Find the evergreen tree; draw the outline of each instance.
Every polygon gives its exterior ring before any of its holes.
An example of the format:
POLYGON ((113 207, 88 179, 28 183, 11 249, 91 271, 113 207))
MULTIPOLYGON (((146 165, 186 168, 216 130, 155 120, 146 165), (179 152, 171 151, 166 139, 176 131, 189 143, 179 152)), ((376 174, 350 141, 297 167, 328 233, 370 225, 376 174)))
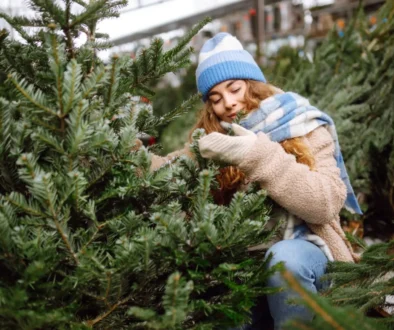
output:
MULTIPOLYGON (((163 40, 157 39, 134 60, 114 55, 107 66, 96 56, 97 50, 109 47, 107 35, 95 31, 99 20, 118 16, 118 10, 127 2, 122 0, 65 0, 57 2, 46 0, 29 0, 28 4, 37 12, 35 18, 0 16, 9 22, 24 40, 11 40, 5 30, 0 33, 0 71, 5 73, 6 82, 0 93, 0 325, 3 329, 85 329, 94 327, 104 329, 201 329, 224 328, 246 322, 255 298, 273 290, 264 287, 265 280, 273 270, 266 272, 262 254, 247 253, 247 246, 267 241, 275 232, 265 230, 269 209, 265 193, 253 185, 246 193, 237 193, 229 206, 214 205, 210 192, 217 187, 215 178, 219 167, 199 157, 196 142, 191 147, 196 154, 197 162, 181 157, 155 171, 150 170, 152 155, 148 149, 136 147, 136 138, 140 132, 151 134, 187 110, 199 96, 194 96, 175 109, 157 118, 148 105, 140 102, 140 97, 149 97, 153 93, 147 86, 165 74, 187 65, 192 51, 186 44, 207 21, 195 26, 172 50, 162 51, 163 40), (76 38, 86 35, 86 41, 77 47, 76 38)), ((194 134, 196 140, 205 133, 198 131, 194 134)))

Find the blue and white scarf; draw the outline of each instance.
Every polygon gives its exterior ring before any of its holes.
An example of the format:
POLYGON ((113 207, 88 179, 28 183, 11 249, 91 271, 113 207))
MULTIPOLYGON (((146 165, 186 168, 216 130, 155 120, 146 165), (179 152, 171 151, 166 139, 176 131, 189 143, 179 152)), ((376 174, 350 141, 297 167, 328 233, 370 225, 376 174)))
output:
POLYGON ((240 125, 256 133, 263 132, 267 134, 272 141, 279 142, 288 139, 306 135, 320 126, 325 125, 334 140, 335 146, 334 156, 341 173, 341 177, 347 188, 347 197, 345 203, 345 208, 352 213, 362 214, 361 210, 349 179, 342 156, 334 123, 331 117, 310 104, 308 100, 293 92, 288 92, 277 94, 266 99, 261 102, 258 109, 252 112, 240 122, 240 125))

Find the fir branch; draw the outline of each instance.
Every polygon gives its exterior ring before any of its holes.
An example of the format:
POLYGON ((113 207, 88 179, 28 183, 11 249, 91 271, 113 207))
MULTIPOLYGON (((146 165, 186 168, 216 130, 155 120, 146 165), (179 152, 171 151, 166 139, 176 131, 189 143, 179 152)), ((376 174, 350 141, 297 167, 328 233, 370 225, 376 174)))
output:
POLYGON ((147 119, 145 118, 139 127, 140 131, 148 131, 152 127, 159 127, 167 125, 171 122, 185 114, 189 112, 200 98, 200 94, 194 94, 185 101, 179 106, 173 110, 167 113, 160 117, 151 117, 147 119))
POLYGON ((86 146, 89 140, 92 135, 93 131, 83 119, 84 115, 87 111, 89 105, 87 100, 83 100, 79 102, 78 106, 73 108, 67 120, 68 125, 67 130, 67 143, 69 155, 70 165, 69 169, 77 154, 81 154, 82 148, 86 146))
POLYGON ((63 97, 63 87, 62 82, 64 78, 63 73, 62 53, 61 48, 58 43, 56 35, 52 32, 49 37, 50 46, 49 51, 51 55, 52 61, 52 68, 55 75, 56 83, 56 89, 58 102, 60 110, 60 114, 59 116, 61 123, 61 131, 64 132, 65 128, 64 112, 63 97))
POLYGON ((147 49, 143 49, 141 52, 139 57, 141 62, 142 73, 143 75, 147 75, 150 71, 150 62, 148 56, 149 58, 149 52, 147 49))
MULTIPOLYGON (((105 297, 99 296, 96 295, 88 291, 82 291, 83 294, 89 297, 93 298, 98 301, 104 301, 105 299, 105 297)), ((109 307, 108 303, 107 306, 108 307, 109 307)))
POLYGON ((163 214, 157 213, 152 215, 151 220, 153 222, 159 226, 158 229, 163 228, 163 234, 169 235, 176 240, 176 244, 180 243, 190 246, 190 242, 187 242, 186 235, 186 231, 184 219, 183 219, 176 214, 172 214, 168 217, 163 214))
POLYGON ((102 85, 106 83, 108 77, 107 72, 104 66, 100 65, 95 68, 89 75, 85 80, 82 85, 82 93, 83 91, 82 97, 83 99, 87 99, 91 97, 102 85))
POLYGON ((67 234, 63 229, 60 223, 60 219, 59 218, 56 210, 56 206, 54 202, 54 194, 52 190, 52 183, 49 179, 49 176, 43 176, 42 178, 42 182, 47 199, 46 199, 48 207, 57 230, 61 237, 66 247, 77 265, 79 264, 79 261, 77 256, 71 244, 67 234))
POLYGON ((96 230, 93 234, 87 243, 80 249, 79 253, 84 254, 86 253, 86 250, 89 245, 94 241, 101 230, 103 228, 107 225, 109 221, 103 223, 96 227, 98 228, 96 230))
POLYGON ((83 1, 85 0, 73 0, 73 1, 84 8, 85 8, 89 5, 83 1))
POLYGON ((163 43, 164 43, 163 39, 159 38, 154 38, 151 43, 151 47, 148 49, 150 53, 150 56, 152 60, 152 71, 156 71, 161 61, 163 53, 163 43))
POLYGON ((43 20, 34 18, 30 18, 23 16, 15 16, 11 17, 4 13, 5 12, 0 12, 0 17, 2 17, 13 27, 23 26, 30 27, 43 27, 46 25, 43 20), (5 15, 6 16, 8 17, 6 19, 5 15))
POLYGON ((200 98, 200 94, 194 94, 185 101, 179 106, 172 111, 171 111, 163 116, 157 124, 159 126, 170 123, 172 121, 187 113, 195 104, 200 98))
POLYGON ((19 33, 22 38, 26 40, 29 44, 33 44, 35 40, 33 37, 29 36, 29 34, 25 32, 21 25, 23 25, 23 23, 27 23, 28 18, 22 17, 11 17, 5 13, 4 12, 0 12, 0 18, 2 18, 7 22, 19 33))
POLYGON ((82 77, 81 66, 77 63, 75 59, 72 59, 68 64, 64 76, 63 91, 64 89, 63 100, 63 104, 65 105, 63 117, 67 115, 75 103, 79 101, 81 97, 80 90, 81 83, 82 77))
POLYGON ((191 39, 204 25, 211 20, 208 18, 193 27, 189 33, 179 41, 176 47, 163 54, 162 49, 163 41, 159 39, 154 39, 151 43, 149 49, 144 49, 138 58, 134 60, 132 65, 128 71, 132 76, 133 81, 130 87, 131 91, 138 90, 139 84, 147 85, 152 80, 157 79, 165 74, 166 72, 175 71, 190 64, 190 61, 188 57, 193 52, 193 48, 184 49, 191 39), (153 66, 156 70, 151 70, 153 66))
POLYGON ((112 57, 112 61, 110 74, 109 79, 109 86, 107 95, 106 106, 109 107, 112 102, 113 95, 115 94, 114 91, 115 88, 116 90, 116 84, 115 86, 117 68, 116 68, 119 57, 115 55, 115 56, 112 57))
POLYGON ((65 149, 64 151, 63 147, 56 137, 52 135, 52 134, 45 130, 41 127, 38 127, 36 131, 32 134, 31 133, 31 138, 36 141, 40 141, 47 145, 47 146, 52 147, 52 150, 54 150, 60 154, 64 155, 65 153, 65 149))
POLYGON ((73 192, 73 187, 70 187, 70 185, 67 181, 66 186, 67 186, 62 192, 62 198, 58 203, 58 207, 56 211, 58 213, 60 213, 65 203, 73 192))
POLYGON ((129 153, 135 145, 136 141, 137 133, 137 131, 133 123, 124 127, 120 130, 119 135, 119 139, 120 141, 118 145, 119 153, 121 155, 123 155, 129 153))
POLYGON ((33 181, 36 177, 35 169, 38 173, 42 172, 40 168, 36 165, 37 163, 37 158, 35 157, 31 154, 22 154, 20 158, 18 160, 17 165, 24 165, 25 167, 25 171, 19 173, 22 180, 23 180, 32 186, 33 182, 33 181))
POLYGON ((21 83, 18 83, 17 78, 15 74, 10 74, 9 76, 8 74, 8 79, 13 83, 16 88, 25 98, 27 100, 39 109, 51 115, 56 116, 58 115, 52 110, 45 105, 45 103, 47 103, 43 93, 39 90, 34 91, 32 87, 31 86, 26 84, 26 82, 22 79, 21 83))
POLYGON ((82 201, 84 205, 86 202, 86 198, 83 194, 85 191, 87 185, 87 181, 85 180, 84 175, 80 172, 76 171, 72 171, 68 175, 72 180, 73 194, 73 198, 75 202, 75 207, 77 211, 80 211, 80 204, 82 201))
POLYGON ((136 87, 134 89, 138 95, 148 97, 146 98, 150 98, 154 97, 155 93, 154 91, 153 91, 148 87, 140 81, 136 87))
POLYGON ((100 19, 105 18, 114 18, 119 17, 119 11, 128 4, 128 0, 112 0, 110 3, 108 0, 108 6, 104 8, 100 12, 100 19))
POLYGON ((213 20, 209 17, 206 17, 206 18, 191 28, 186 35, 179 40, 176 46, 164 54, 163 57, 166 61, 171 61, 171 59, 184 49, 184 48, 199 31, 207 24, 213 20))
POLYGON ((107 282, 107 286, 105 295, 104 300, 107 306, 109 305, 108 300, 109 295, 111 286, 111 274, 110 272, 106 272, 107 282))
POLYGON ((181 63, 182 63, 182 66, 184 65, 183 63, 188 64, 186 63, 190 63, 190 55, 193 54, 194 50, 192 47, 189 47, 175 56, 174 62, 181 63))
POLYGON ((66 233, 63 230, 55 213, 54 215, 53 213, 52 218, 55 224, 56 228, 60 235, 64 243, 72 257, 77 265, 79 264, 79 261, 77 256, 74 251, 66 233))
POLYGON ((19 169, 20 177, 28 183, 31 194, 41 203, 43 207, 48 208, 51 217, 60 236, 69 252, 77 265, 79 262, 70 242, 67 235, 62 228, 56 206, 57 194, 56 190, 54 189, 54 185, 51 179, 51 174, 43 172, 37 165, 37 159, 30 154, 23 154, 18 160, 18 165, 22 165, 26 168, 19 169))
POLYGON ((0 244, 2 245, 3 251, 7 255, 7 251, 11 252, 12 251, 11 247, 16 243, 11 239, 12 235, 12 228, 16 226, 17 216, 13 207, 9 204, 5 203, 0 199, 0 244))
POLYGON ((94 319, 86 321, 85 322, 86 325, 90 327, 92 327, 103 320, 107 317, 113 312, 121 306, 127 303, 131 300, 132 300, 132 295, 129 296, 121 300, 115 304, 111 306, 108 310, 94 319))
POLYGON ((31 120, 32 122, 50 130, 56 132, 61 132, 61 130, 57 127, 51 125, 43 121, 38 118, 31 118, 31 120))
POLYGON ((353 233, 345 232, 346 237, 347 239, 350 243, 359 247, 363 250, 365 250, 367 247, 366 243, 359 237, 356 235, 351 234, 353 233))
POLYGON ((93 2, 91 2, 87 5, 84 6, 85 10, 81 13, 75 16, 70 24, 68 28, 71 29, 75 28, 76 26, 89 20, 93 17, 97 19, 97 14, 108 5, 108 0, 97 0, 93 2))
POLYGON ((103 39, 108 40, 110 38, 109 34, 105 33, 101 33, 97 32, 96 31, 95 36, 98 39, 103 39))
POLYGON ((1 29, 3 30, 0 30, 0 49, 4 50, 4 47, 5 41, 9 36, 10 32, 5 29, 1 29))
POLYGON ((206 205, 208 201, 210 192, 210 188, 211 180, 213 179, 213 175, 212 171, 208 170, 203 170, 199 175, 199 180, 198 178, 199 184, 197 190, 197 194, 194 207, 195 208, 196 220, 198 222, 204 221, 207 212, 206 205))
POLYGON ((96 223, 96 229, 95 231, 90 238, 86 244, 80 249, 78 253, 81 254, 85 254, 88 247, 97 237, 101 231, 103 229, 112 223, 114 223, 120 219, 122 219, 123 218, 125 214, 122 213, 113 218, 110 219, 98 225, 96 223))
POLYGON ((88 182, 87 189, 89 189, 96 184, 99 180, 103 178, 105 174, 107 174, 114 164, 115 164, 116 160, 112 158, 103 159, 103 162, 100 164, 96 164, 95 167, 95 171, 92 171, 91 175, 89 178, 88 182), (98 166, 98 171, 97 169, 98 166))
POLYGON ((2 154, 6 151, 10 151, 12 140, 12 133, 15 126, 14 119, 17 112, 17 108, 16 104, 9 101, 5 99, 0 97, 0 135, 2 139, 2 144, 0 148, 0 154, 2 154))
POLYGON ((180 324, 184 320, 186 316, 186 312, 188 308, 188 300, 189 296, 193 289, 193 282, 191 281, 184 283, 180 273, 176 272, 169 277, 166 285, 165 294, 163 298, 163 305, 166 311, 164 318, 168 327, 173 328, 180 324))
POLYGON ((10 204, 26 213, 37 217, 46 218, 47 216, 46 214, 42 213, 38 206, 30 203, 30 206, 26 199, 22 194, 13 192, 9 195, 5 196, 5 200, 7 200, 10 204))
MULTIPOLYGON (((114 150, 118 144, 119 140, 117 134, 104 122, 102 127, 95 125, 91 125, 86 132, 86 134, 89 133, 89 142, 84 149, 85 154, 90 151, 99 151, 103 149, 108 149, 106 150, 114 151, 114 150)), ((115 155, 111 153, 111 157, 115 157, 115 155)))
POLYGON ((224 226, 223 227, 225 235, 224 240, 225 241, 227 241, 229 237, 233 234, 233 230, 238 222, 242 216, 242 204, 244 197, 245 199, 245 194, 241 192, 237 192, 234 196, 231 202, 228 210, 229 216, 230 217, 226 217, 226 222, 224 226))
POLYGON ((134 60, 131 66, 131 70, 133 82, 131 86, 132 91, 137 85, 138 87, 139 81, 139 66, 137 60, 134 60))
POLYGON ((108 41, 94 41, 90 40, 86 45, 93 50, 93 55, 95 54, 94 51, 100 51, 108 49, 112 47, 114 47, 113 46, 112 42, 108 41))
POLYGON ((62 26, 66 26, 67 22, 65 18, 65 13, 61 7, 54 1, 50 0, 30 0, 30 5, 32 9, 37 11, 44 15, 50 16, 53 22, 59 23, 62 26))

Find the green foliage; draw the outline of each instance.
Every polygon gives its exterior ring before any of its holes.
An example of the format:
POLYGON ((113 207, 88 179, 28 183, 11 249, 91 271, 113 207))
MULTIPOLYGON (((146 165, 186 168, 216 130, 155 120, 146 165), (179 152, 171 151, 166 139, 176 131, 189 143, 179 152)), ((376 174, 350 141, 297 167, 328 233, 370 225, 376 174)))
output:
POLYGON ((325 298, 316 294, 307 291, 299 284, 292 274, 287 271, 283 271, 282 274, 289 286, 291 288, 299 294, 302 299, 302 303, 312 311, 315 315, 313 321, 308 322, 296 319, 288 322, 285 326, 285 329, 296 329, 303 330, 308 329, 336 330, 340 329, 347 330, 387 330, 391 328, 379 319, 374 319, 365 317, 362 312, 350 307, 338 307, 332 304, 325 298))
MULTIPOLYGON (((180 74, 180 83, 179 87, 172 87, 167 85, 158 89, 153 100, 154 115, 161 116, 169 112, 173 109, 173 104, 179 104, 185 100, 189 99, 196 91, 195 71, 197 66, 191 65, 180 74)), ((183 114, 180 118, 172 122, 167 126, 158 131, 160 141, 163 146, 163 153, 166 154, 175 150, 181 149, 184 147, 184 143, 189 140, 189 133, 196 122, 198 109, 202 108, 202 104, 201 97, 196 96, 201 100, 196 100, 196 101, 187 113, 183 114)))
POLYGON ((393 304, 389 297, 394 297, 394 279, 393 275, 394 263, 393 259, 394 251, 394 240, 389 242, 372 245, 363 252, 359 263, 339 262, 328 263, 328 273, 321 279, 331 284, 322 295, 312 294, 305 290, 289 272, 282 272, 288 285, 299 294, 300 299, 292 303, 300 303, 308 307, 316 316, 312 323, 299 320, 294 320, 288 323, 287 329, 374 329, 392 329, 394 324, 394 317, 392 313, 393 304))
MULTIPOLYGON (((163 74, 187 66, 192 49, 185 47, 192 37, 206 21, 198 25, 174 48, 166 52, 162 51, 162 40, 156 39, 135 59, 113 56, 109 64, 102 64, 95 51, 104 47, 107 35, 95 33, 97 21, 114 16, 125 1, 64 1, 63 5, 52 1, 30 0, 29 4, 38 13, 34 20, 0 14, 19 31, 25 42, 10 40, 6 33, 0 35, 0 72, 6 72, 6 81, 0 92, 0 328, 5 329, 181 329, 224 328, 243 323, 249 318, 249 310, 255 298, 273 290, 264 287, 265 280, 274 270, 267 272, 263 254, 249 253, 246 247, 269 240, 273 232, 265 230, 269 209, 265 194, 251 186, 248 192, 236 194, 229 206, 214 205, 210 191, 216 187, 217 167, 195 154, 197 161, 181 157, 155 171, 151 171, 152 154, 145 148, 136 149, 136 136, 141 132, 153 133, 192 106, 195 96, 171 111, 156 117, 150 106, 140 102, 140 97, 153 95, 150 86, 163 74), (88 37, 85 43, 77 47, 74 39, 84 32, 88 37), (42 27, 33 33, 27 32, 27 26, 42 27), (78 14, 73 11, 74 6, 79 6, 78 14)), ((195 139, 199 138, 203 132, 196 132, 195 139)))
MULTIPOLYGON (((392 308, 392 304, 386 301, 386 297, 390 295, 394 296, 394 279, 392 271, 394 268, 394 262, 393 258, 394 252, 394 241, 377 244, 371 246, 365 250, 359 263, 354 265, 346 263, 342 263, 338 262, 330 265, 328 278, 336 284, 328 291, 328 296, 332 302, 338 305, 345 305, 353 307, 365 313, 374 308, 381 309, 385 307, 392 308)), ((387 324, 394 325, 394 315, 383 320, 387 324)))
POLYGON ((300 73, 298 68, 304 63, 305 59, 300 56, 300 50, 289 46, 282 46, 277 52, 276 54, 268 58, 268 64, 262 68, 262 70, 268 81, 272 84, 276 86, 284 86, 290 80, 294 79, 294 76, 300 73))

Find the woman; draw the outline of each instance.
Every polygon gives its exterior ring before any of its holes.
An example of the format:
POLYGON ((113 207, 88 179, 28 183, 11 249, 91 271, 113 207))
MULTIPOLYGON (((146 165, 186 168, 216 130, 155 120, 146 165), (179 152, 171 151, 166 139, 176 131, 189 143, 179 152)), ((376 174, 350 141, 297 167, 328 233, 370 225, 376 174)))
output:
MULTIPOLYGON (((216 200, 221 203, 227 203, 235 191, 244 187, 246 181, 257 181, 268 194, 279 206, 271 218, 272 223, 281 219, 285 220, 278 242, 274 242, 266 254, 273 254, 269 267, 282 261, 304 287, 313 292, 319 291, 322 287, 320 277, 325 273, 327 262, 335 260, 354 262, 357 258, 353 253, 340 226, 339 213, 344 204, 351 211, 361 213, 349 181, 340 153, 333 122, 326 114, 311 106, 307 100, 294 93, 286 93, 267 83, 263 74, 249 53, 245 51, 237 39, 226 33, 219 33, 204 44, 199 56, 199 63, 196 74, 198 91, 202 94, 205 105, 195 128, 204 128, 208 135, 199 140, 201 156, 221 161, 229 165, 218 178, 221 188, 216 200), (231 124, 242 110, 247 116, 238 124, 231 124), (230 126, 236 136, 226 135, 226 127, 230 126)), ((289 298, 296 296, 290 289, 267 297, 270 312, 274 320, 275 329, 280 329, 282 324, 293 317, 310 320, 313 316, 304 306, 286 304, 289 298)), ((280 288, 284 283, 279 273, 269 279, 267 285, 280 288)), ((164 159, 154 159, 153 167, 157 167, 164 159)), ((260 312, 255 308, 252 319, 257 320, 260 312)), ((182 151, 171 155, 179 155, 182 151)), ((250 249, 263 248, 258 246, 250 249)))

